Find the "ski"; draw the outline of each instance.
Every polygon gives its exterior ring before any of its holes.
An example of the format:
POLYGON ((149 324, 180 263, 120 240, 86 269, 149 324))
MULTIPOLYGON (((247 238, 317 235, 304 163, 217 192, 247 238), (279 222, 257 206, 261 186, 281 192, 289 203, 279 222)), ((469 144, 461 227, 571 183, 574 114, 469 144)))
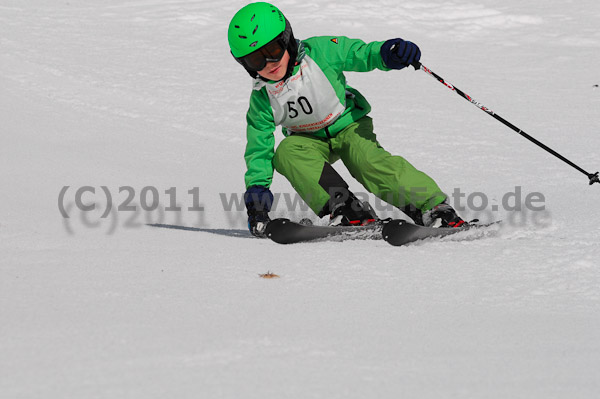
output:
POLYGON ((382 238, 393 246, 400 246, 420 240, 431 238, 440 238, 469 230, 478 229, 500 223, 499 221, 483 224, 468 224, 463 227, 453 228, 443 227, 435 228, 416 225, 405 220, 398 219, 392 220, 385 224, 382 231, 382 238))
POLYGON ((297 223, 284 218, 273 219, 267 226, 265 233, 268 238, 277 243, 282 244, 289 244, 321 240, 329 240, 338 241, 364 239, 381 239, 381 233, 383 225, 380 223, 374 223, 364 226, 319 226, 297 223))

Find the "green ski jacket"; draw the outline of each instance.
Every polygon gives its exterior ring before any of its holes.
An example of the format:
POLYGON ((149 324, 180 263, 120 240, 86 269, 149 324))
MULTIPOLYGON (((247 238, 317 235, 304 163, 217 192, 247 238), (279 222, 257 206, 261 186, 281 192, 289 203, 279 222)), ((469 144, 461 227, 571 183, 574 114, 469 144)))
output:
POLYGON ((245 154, 247 169, 245 176, 246 188, 256 185, 271 187, 274 170, 272 162, 275 150, 274 132, 277 126, 282 126, 284 136, 296 133, 310 134, 323 139, 334 136, 348 125, 368 114, 371 108, 366 99, 356 90, 347 85, 343 71, 366 72, 376 69, 388 71, 379 52, 384 41, 367 43, 361 40, 338 36, 312 37, 299 42, 299 48, 295 67, 291 76, 284 81, 276 82, 254 79, 249 109, 247 113, 247 143, 245 154))

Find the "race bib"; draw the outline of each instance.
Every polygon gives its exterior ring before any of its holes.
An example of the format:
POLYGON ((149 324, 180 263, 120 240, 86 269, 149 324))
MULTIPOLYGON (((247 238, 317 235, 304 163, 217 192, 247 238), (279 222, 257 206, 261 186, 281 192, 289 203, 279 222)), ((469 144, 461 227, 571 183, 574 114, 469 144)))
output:
POLYGON ((285 81, 274 83, 263 83, 266 88, 273 111, 275 124, 287 128, 289 132, 312 132, 320 130, 332 124, 345 111, 345 104, 341 103, 328 79, 320 68, 308 55, 302 59, 298 72, 285 81))

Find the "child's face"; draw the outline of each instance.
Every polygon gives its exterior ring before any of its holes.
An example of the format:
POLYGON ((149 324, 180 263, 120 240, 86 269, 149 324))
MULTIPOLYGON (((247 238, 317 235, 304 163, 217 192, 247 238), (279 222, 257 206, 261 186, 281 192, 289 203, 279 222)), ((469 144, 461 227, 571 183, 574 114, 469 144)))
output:
POLYGON ((287 70, 289 59, 289 54, 287 50, 286 50, 281 60, 277 62, 268 62, 265 67, 261 70, 257 72, 260 76, 266 79, 273 81, 278 81, 282 79, 285 75, 287 70))

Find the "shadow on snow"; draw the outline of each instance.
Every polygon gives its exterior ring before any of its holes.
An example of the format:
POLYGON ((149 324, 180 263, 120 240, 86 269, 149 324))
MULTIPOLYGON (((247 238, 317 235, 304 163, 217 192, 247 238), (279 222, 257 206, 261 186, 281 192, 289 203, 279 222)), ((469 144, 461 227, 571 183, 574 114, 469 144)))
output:
POLYGON ((181 230, 189 231, 202 232, 231 237, 250 238, 254 238, 248 230, 230 229, 216 229, 200 228, 183 226, 163 224, 148 224, 148 226, 161 228, 181 230))

